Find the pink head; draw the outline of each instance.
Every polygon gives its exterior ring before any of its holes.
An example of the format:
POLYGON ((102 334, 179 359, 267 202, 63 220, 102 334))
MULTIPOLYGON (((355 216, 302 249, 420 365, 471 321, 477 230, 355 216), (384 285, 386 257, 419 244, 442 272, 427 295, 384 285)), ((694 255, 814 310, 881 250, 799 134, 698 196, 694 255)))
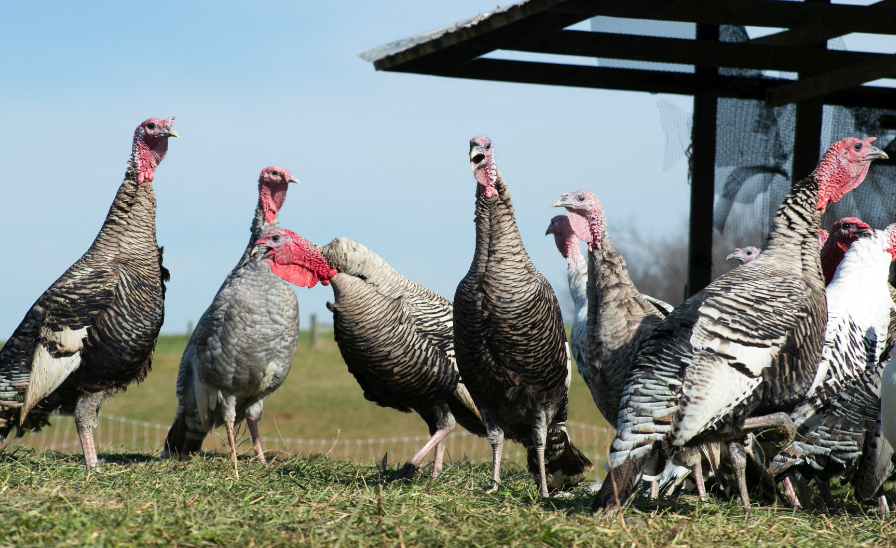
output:
POLYGON ((177 133, 171 129, 174 117, 163 120, 152 118, 146 120, 136 128, 132 146, 132 161, 135 165, 137 172, 137 183, 141 184, 146 180, 152 182, 154 178, 154 170, 166 155, 169 137, 178 137, 177 133))
POLYGON ((829 284, 833 277, 839 264, 855 240, 872 235, 874 230, 866 223, 855 217, 846 217, 835 222, 825 243, 821 250, 821 261, 825 284, 829 284))
POLYGON ((482 136, 471 139, 470 144, 470 156, 471 170, 479 185, 479 192, 487 198, 495 197, 498 193, 495 186, 497 178, 497 170, 494 155, 494 149, 490 141, 487 137, 482 136))
POLYGON ((754 246, 748 246, 742 249, 738 247, 730 254, 726 257, 726 260, 737 259, 741 265, 747 264, 756 258, 759 254, 760 250, 754 246))
POLYGON ((299 181, 286 170, 276 166, 269 166, 262 170, 258 180, 259 186, 259 198, 262 203, 264 211, 264 221, 269 224, 273 223, 286 198, 287 188, 289 183, 299 183, 299 181))
POLYGON ((824 155, 816 168, 812 173, 819 185, 819 201, 816 208, 824 211, 828 204, 837 202, 844 195, 858 186, 866 177, 871 161, 878 159, 888 159, 887 154, 870 144, 877 139, 872 136, 863 140, 853 137, 847 137, 831 145, 824 155))
POLYGON ((818 236, 818 241, 820 250, 822 248, 829 237, 829 233, 825 230, 823 229, 819 229, 818 236))
POLYGON ((577 238, 566 214, 553 217, 545 235, 554 234, 555 243, 561 254, 570 262, 576 264, 582 262, 582 258, 577 238))
POLYGON ((337 271, 331 268, 327 261, 316 247, 300 236, 291 231, 282 229, 275 229, 267 232, 262 238, 257 241, 252 253, 254 255, 260 251, 264 251, 264 257, 269 263, 274 274, 295 285, 302 287, 312 287, 319 282, 328 286, 330 278, 336 275, 337 271))
POLYGON ((602 208, 596 196, 587 190, 582 190, 571 193, 562 194, 561 199, 554 203, 552 207, 564 207, 567 211, 567 217, 576 236, 587 243, 590 251, 594 249, 601 249, 601 240, 603 233, 606 229, 606 222, 602 208))

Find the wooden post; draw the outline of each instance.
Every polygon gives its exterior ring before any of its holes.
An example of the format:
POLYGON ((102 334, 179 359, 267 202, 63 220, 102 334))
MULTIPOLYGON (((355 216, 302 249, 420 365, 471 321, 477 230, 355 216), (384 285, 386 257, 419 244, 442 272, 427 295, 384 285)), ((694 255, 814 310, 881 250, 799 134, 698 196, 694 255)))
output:
POLYGON ((193 327, 193 322, 190 320, 188 320, 187 325, 187 333, 186 333, 188 340, 191 336, 194 328, 193 327))
POLYGON ((311 314, 310 340, 309 345, 313 347, 316 346, 317 340, 317 336, 318 328, 316 314, 311 314))
MULTIPOLYGON (((714 189, 717 122, 717 97, 711 94, 701 93, 694 96, 694 107, 692 133, 691 184, 689 230, 688 273, 686 289, 686 296, 690 297, 704 288, 711 282, 714 189)), ((719 26, 697 24, 697 40, 719 40, 719 26)), ((717 68, 695 67, 697 76, 717 74, 717 68)))
MULTIPOLYGON (((794 144, 791 179, 794 183, 809 175, 819 162, 821 151, 821 145, 820 141, 822 128, 823 108, 823 101, 819 98, 796 103, 796 111, 794 144)), ((808 0, 806 2, 830 4, 830 0, 808 0)), ((827 45, 826 41, 811 47, 826 49, 827 45)), ((799 77, 811 76, 811 74, 800 72, 799 77)))

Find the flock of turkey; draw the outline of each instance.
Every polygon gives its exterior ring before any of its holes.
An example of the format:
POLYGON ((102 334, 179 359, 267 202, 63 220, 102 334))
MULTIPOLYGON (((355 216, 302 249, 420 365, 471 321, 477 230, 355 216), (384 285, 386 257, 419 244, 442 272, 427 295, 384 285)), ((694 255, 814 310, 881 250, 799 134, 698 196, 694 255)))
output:
MULTIPOLYGON (((708 490, 737 493, 749 513, 751 491, 770 501, 781 491, 792 505, 812 509, 807 483, 814 480, 826 504, 833 504, 828 482, 835 477, 853 486, 858 500, 876 498, 881 515, 890 513, 881 487, 894 473, 896 437, 896 359, 889 363, 896 334, 896 290, 887 282, 889 267, 896 253, 896 224, 877 231, 854 217, 837 221, 829 234, 819 227, 823 209, 863 182, 872 160, 888 158, 870 139, 846 138, 832 145, 811 174, 795 183, 779 208, 764 247, 737 249, 729 257, 742 263, 676 308, 638 292, 628 275, 623 257, 612 245, 598 198, 586 189, 565 194, 553 205, 567 212, 552 219, 548 230, 567 262, 568 281, 576 312, 568 345, 556 294, 528 257, 520 237, 507 184, 497 169, 493 144, 485 136, 470 140, 470 164, 475 180, 475 247, 470 269, 457 288, 454 303, 403 277, 363 244, 340 237, 321 247, 278 225, 278 213, 295 178, 281 167, 265 167, 258 180, 259 197, 246 249, 201 318, 182 357, 177 382, 178 405, 162 457, 188 459, 212 429, 224 424, 236 471, 235 425, 245 418, 258 461, 266 461, 257 428, 265 399, 283 383, 293 361, 298 333, 298 304, 291 286, 312 287, 318 283, 333 287, 334 338, 365 398, 381 406, 421 415, 432 435, 400 472, 409 479, 434 450, 433 479, 441 472, 447 436, 457 424, 488 440, 493 449, 492 491, 500 487, 500 464, 505 437, 526 446, 528 466, 543 496, 577 485, 593 465, 573 444, 565 427, 572 355, 601 415, 616 428, 605 479, 595 497, 593 510, 615 510, 627 504, 643 481, 651 498, 692 487, 704 499, 708 490), (580 251, 579 239, 588 244, 587 260, 580 251)), ((93 433, 99 408, 120 389, 147 377, 164 314, 166 271, 155 235, 154 170, 166 155, 173 119, 147 119, 135 131, 128 169, 95 243, 35 303, 0 352, 0 436, 39 431, 54 413, 74 415, 88 471, 98 465, 93 433)))

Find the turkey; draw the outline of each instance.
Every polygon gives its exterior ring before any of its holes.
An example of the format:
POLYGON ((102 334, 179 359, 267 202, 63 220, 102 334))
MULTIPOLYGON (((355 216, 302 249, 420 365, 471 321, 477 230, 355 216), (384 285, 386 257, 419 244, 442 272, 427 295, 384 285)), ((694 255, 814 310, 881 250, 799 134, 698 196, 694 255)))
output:
POLYGON ((618 426, 609 461, 610 473, 594 501, 593 509, 615 508, 628 502, 641 476, 655 476, 664 457, 681 463, 682 450, 709 440, 726 444, 745 512, 751 511, 745 476, 746 450, 743 440, 749 433, 761 431, 776 442, 775 448, 782 448, 793 439, 794 425, 787 415, 809 390, 823 345, 827 312, 818 246, 819 223, 823 209, 863 182, 872 160, 888 156, 870 143, 873 139, 845 138, 830 147, 810 176, 794 183, 778 210, 762 252, 755 260, 722 276, 681 305, 647 336, 636 353, 623 395, 618 426))
MULTIPOLYGON (((673 309, 669 304, 641 295, 629 277, 622 254, 618 253, 610 242, 606 227, 607 223, 598 199, 589 191, 583 190, 561 196, 552 206, 566 208, 568 212, 567 221, 573 233, 588 244, 589 254, 587 281, 588 315, 584 357, 586 361, 578 362, 578 369, 589 388, 596 405, 609 424, 616 425, 624 382, 629 370, 632 354, 642 338, 673 309), (657 307, 652 302, 660 303, 657 307)), ((578 252, 578 242, 574 244, 578 252)))
POLYGON ((726 257, 726 260, 736 259, 741 266, 750 262, 758 256, 760 252, 760 250, 754 246, 747 246, 742 249, 740 248, 735 248, 733 252, 726 257))
POLYGON ((507 187, 495 164, 494 149, 486 137, 471 139, 469 158, 476 182, 476 245, 471 267, 456 289, 454 305, 454 339, 459 371, 482 417, 493 452, 492 492, 500 484, 500 464, 505 436, 527 447, 528 467, 535 477, 542 496, 548 496, 548 488, 558 489, 578 483, 592 464, 571 442, 565 426, 571 370, 562 318, 556 296, 548 283, 532 264, 521 241, 507 187))
POLYGON ((99 233, 87 252, 38 298, 0 352, 0 439, 5 439, 14 426, 19 437, 26 431, 35 432, 50 424, 48 418, 52 412, 73 415, 88 471, 96 468, 97 458, 93 435, 99 409, 121 388, 144 379, 150 370, 155 345, 164 317, 164 295, 168 272, 162 265, 162 251, 157 244, 155 226, 156 202, 152 184, 155 170, 166 154, 170 137, 178 137, 172 129, 173 118, 163 120, 152 118, 140 124, 135 130, 128 170, 99 233))
MULTIPOLYGON (((251 256, 252 251, 266 233, 278 227, 277 215, 285 200, 289 183, 299 183, 287 170, 271 165, 262 171, 258 180, 259 198, 250 229, 250 241, 236 267, 228 274, 209 307, 201 317, 190 338, 181 360, 177 383, 178 407, 161 457, 182 459, 199 450, 208 432, 224 423, 230 452, 237 475, 234 425, 245 418, 257 458, 264 464, 265 458, 258 434, 257 422, 261 417, 265 399, 281 385, 290 370, 296 348, 299 326, 297 298, 291 286, 293 265, 281 255, 262 261, 262 255, 251 256)), ((285 240, 271 244, 287 245, 285 240)))
MULTIPOLYGON (((854 241, 857 237, 870 233, 870 227, 858 219, 846 218, 836 223, 822 255, 823 267, 835 266, 835 272, 827 288, 828 320, 823 350, 814 380, 805 399, 790 415, 800 436, 773 459, 771 473, 779 475, 787 471, 789 479, 797 470, 802 477, 815 479, 827 504, 834 505, 827 482, 835 476, 849 482, 853 478, 876 484, 871 494, 878 490, 885 477, 874 479, 878 465, 874 460, 875 451, 863 453, 863 444, 871 443, 880 408, 880 377, 892 345, 893 329, 890 325, 893 309, 892 288, 887 280, 890 264, 896 249, 896 224, 869 237, 854 241), (838 267, 830 259, 831 253, 841 257, 842 249, 847 249, 838 267)), ((809 509, 811 505, 804 493, 801 505, 809 509)))
POLYGON ((375 253, 361 244, 345 238, 337 238, 325 246, 297 247, 293 252, 305 266, 303 287, 312 287, 319 282, 332 285, 336 302, 327 304, 334 317, 334 337, 346 365, 363 390, 365 399, 404 412, 416 411, 427 424, 431 437, 423 447, 408 460, 400 473, 410 479, 428 453, 436 449, 431 478, 436 479, 441 473, 447 437, 457 423, 476 435, 485 436, 485 430, 473 401, 460 380, 454 357, 451 302, 400 275, 375 253))
MULTIPOLYGON (((552 218, 545 235, 553 234, 558 251, 567 261, 567 279, 570 292, 575 308, 569 343, 570 348, 580 374, 587 381, 588 377, 585 359, 588 311, 587 292, 588 266, 582 255, 577 238, 566 216, 559 215, 552 218)), ((592 392, 595 403, 597 399, 592 392)))

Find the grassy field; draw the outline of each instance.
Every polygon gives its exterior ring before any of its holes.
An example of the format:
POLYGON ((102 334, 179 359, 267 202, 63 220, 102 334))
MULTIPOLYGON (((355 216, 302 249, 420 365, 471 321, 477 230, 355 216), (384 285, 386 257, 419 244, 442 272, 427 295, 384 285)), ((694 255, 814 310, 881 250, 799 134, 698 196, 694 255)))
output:
MULTIPOLYGON (((450 465, 436 482, 419 473, 415 482, 395 481, 396 458, 384 469, 367 459, 348 460, 324 456, 325 450, 272 454, 272 464, 266 468, 245 456, 241 458, 239 480, 219 454, 205 453, 187 463, 162 462, 154 453, 100 449, 101 469, 87 476, 75 441, 64 453, 7 447, 0 452, 0 545, 157 545, 180 546, 260 545, 355 546, 502 546, 525 545, 560 546, 896 546, 896 520, 882 521, 864 507, 851 503, 833 513, 809 515, 782 508, 759 508, 748 522, 735 502, 715 500, 704 505, 687 496, 652 504, 640 497, 620 521, 592 517, 589 511, 592 495, 583 487, 567 496, 541 500, 529 476, 514 464, 505 465, 501 491, 486 495, 490 466, 461 461, 450 465)), ((401 435, 427 435, 419 417, 377 407, 364 399, 327 332, 312 349, 303 333, 291 374, 283 387, 268 400, 261 426, 263 435, 334 439, 338 429, 343 439, 401 435)), ((152 372, 145 383, 117 396, 103 411, 141 421, 169 424, 176 406, 174 387, 180 356, 187 337, 162 337, 152 372)), ((601 420, 580 377, 574 373, 570 395, 570 420, 601 425, 601 420)))
POLYGON ((496 494, 485 494, 490 466, 462 464, 450 465, 436 482, 418 475, 416 482, 394 481, 395 468, 381 469, 318 456, 289 458, 266 467, 244 458, 238 481, 223 458, 206 455, 187 463, 175 463, 133 454, 109 453, 99 472, 86 475, 80 457, 48 452, 0 452, 0 516, 0 546, 70 545, 75 546, 376 546, 518 546, 683 547, 884 546, 896 544, 896 521, 883 521, 853 505, 833 514, 806 515, 787 509, 759 508, 748 522, 736 503, 719 501, 701 504, 686 496, 653 504, 641 499, 619 519, 593 518, 588 511, 592 496, 583 489, 562 498, 540 499, 529 476, 514 465, 505 470, 503 486, 496 494))

